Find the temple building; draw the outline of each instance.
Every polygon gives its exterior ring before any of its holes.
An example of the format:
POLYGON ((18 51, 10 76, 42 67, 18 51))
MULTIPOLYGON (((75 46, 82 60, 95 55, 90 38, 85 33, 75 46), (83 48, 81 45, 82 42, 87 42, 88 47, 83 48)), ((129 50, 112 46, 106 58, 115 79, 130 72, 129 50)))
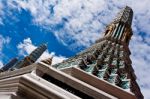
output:
MULTIPOLYGON (((133 34, 131 27, 133 15, 133 11, 130 7, 126 6, 121 10, 113 21, 107 26, 103 37, 99 39, 91 46, 72 57, 67 59, 60 63, 51 66, 52 58, 35 63, 36 59, 43 53, 34 52, 34 55, 30 55, 22 62, 28 59, 32 60, 31 62, 27 61, 27 63, 22 65, 22 64, 11 66, 14 68, 6 71, 3 70, 0 74, 0 96, 3 99, 144 99, 144 98, 136 81, 136 78, 130 57, 129 57, 131 53, 129 47, 129 43, 133 34), (30 56, 35 56, 31 58, 30 56)), ((40 51, 41 52, 45 51, 46 47, 45 45, 40 51)))

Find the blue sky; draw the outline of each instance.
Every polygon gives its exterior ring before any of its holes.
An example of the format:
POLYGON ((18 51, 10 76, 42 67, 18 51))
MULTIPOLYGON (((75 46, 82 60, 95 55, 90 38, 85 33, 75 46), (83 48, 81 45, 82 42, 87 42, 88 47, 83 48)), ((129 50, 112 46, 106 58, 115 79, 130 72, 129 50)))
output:
POLYGON ((133 8, 134 14, 133 22, 132 26, 133 32, 133 36, 130 45, 131 52, 132 66, 134 67, 138 82, 146 99, 150 99, 150 94, 149 96, 150 88, 150 78, 149 76, 150 68, 149 64, 150 60, 150 9, 149 4, 150 6, 150 0, 144 0, 128 0, 1 0, 0 3, 0 66, 8 62, 10 58, 17 57, 22 58, 28 54, 38 46, 39 44, 48 42, 48 50, 42 55, 40 59, 44 59, 49 57, 53 55, 54 59, 53 63, 56 63, 76 54, 78 52, 88 47, 93 44, 95 40, 101 37, 106 25, 109 24, 119 10, 123 7, 127 5, 133 8))

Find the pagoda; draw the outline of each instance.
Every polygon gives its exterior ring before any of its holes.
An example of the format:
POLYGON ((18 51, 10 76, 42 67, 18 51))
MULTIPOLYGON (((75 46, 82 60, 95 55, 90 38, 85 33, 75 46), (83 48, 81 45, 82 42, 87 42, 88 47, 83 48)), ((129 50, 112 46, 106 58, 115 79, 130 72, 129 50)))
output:
POLYGON ((136 81, 136 76, 134 72, 134 70, 132 66, 132 62, 129 56, 130 56, 131 53, 129 48, 129 44, 132 34, 133 36, 131 25, 132 24, 133 12, 131 8, 127 6, 121 10, 113 21, 107 26, 105 31, 104 33, 104 37, 97 40, 95 44, 94 44, 89 48, 79 53, 75 56, 71 58, 70 58, 62 63, 52 66, 58 69, 61 69, 72 66, 76 66, 82 70, 101 79, 106 81, 127 91, 134 93, 137 98, 139 99, 143 99, 143 95, 142 95, 139 87, 136 81))

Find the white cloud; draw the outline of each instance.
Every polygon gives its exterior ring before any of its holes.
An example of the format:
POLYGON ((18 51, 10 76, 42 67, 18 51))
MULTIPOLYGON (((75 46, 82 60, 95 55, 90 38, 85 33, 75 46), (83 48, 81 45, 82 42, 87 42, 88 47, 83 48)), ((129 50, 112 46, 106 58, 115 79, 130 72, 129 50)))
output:
POLYGON ((17 48, 19 49, 19 55, 21 55, 26 56, 26 55, 31 53, 33 50, 37 48, 37 47, 33 45, 31 39, 29 38, 26 39, 25 40, 24 38, 23 43, 18 44, 17 48))
MULTIPOLYGON (((17 49, 18 47, 19 53, 19 54, 25 56, 30 54, 33 50, 37 48, 37 46, 33 45, 31 39, 29 38, 25 39, 24 39, 22 43, 18 44, 17 49)), ((39 61, 49 58, 53 56, 53 59, 52 64, 55 64, 61 62, 66 59, 65 57, 61 56, 56 56, 54 52, 49 53, 48 50, 46 50, 37 61, 39 61)))

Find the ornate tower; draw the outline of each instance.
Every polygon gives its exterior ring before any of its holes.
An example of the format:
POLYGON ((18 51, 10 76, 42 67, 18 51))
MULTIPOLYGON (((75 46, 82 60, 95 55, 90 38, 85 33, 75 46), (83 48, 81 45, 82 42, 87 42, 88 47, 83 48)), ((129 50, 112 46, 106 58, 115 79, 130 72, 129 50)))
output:
POLYGON ((89 48, 79 53, 75 56, 71 58, 70 58, 62 63, 52 66, 58 69, 61 69, 72 66, 75 66, 90 74, 95 76, 112 84, 113 85, 118 86, 124 90, 128 92, 131 92, 135 94, 136 98, 141 99, 143 99, 143 96, 136 81, 136 77, 134 71, 132 67, 132 63, 129 57, 131 53, 128 46, 130 40, 133 33, 131 28, 133 13, 132 9, 127 6, 121 10, 113 21, 113 22, 108 25, 104 33, 104 37, 96 41, 96 43, 89 48))
POLYGON ((16 63, 17 63, 18 59, 16 58, 11 59, 6 65, 5 65, 1 68, 1 72, 6 71, 10 68, 16 63))
POLYGON ((31 53, 30 55, 25 57, 25 58, 18 62, 12 67, 14 68, 18 68, 16 69, 27 66, 35 62, 43 53, 47 48, 47 45, 45 44, 43 44, 41 45, 32 52, 31 53))

